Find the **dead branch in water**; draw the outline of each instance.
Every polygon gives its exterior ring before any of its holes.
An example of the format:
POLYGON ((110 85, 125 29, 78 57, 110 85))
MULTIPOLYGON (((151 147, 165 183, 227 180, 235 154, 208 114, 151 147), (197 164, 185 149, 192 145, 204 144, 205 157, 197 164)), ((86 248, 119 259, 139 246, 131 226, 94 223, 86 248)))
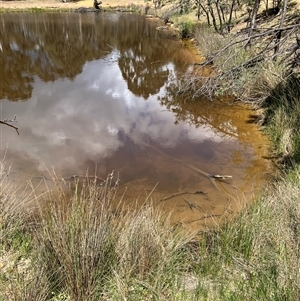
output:
POLYGON ((199 221, 205 219, 210 218, 219 217, 222 215, 220 214, 209 214, 211 215, 206 215, 200 218, 187 222, 188 224, 199 221))
POLYGON ((197 191, 190 192, 188 191, 184 191, 176 193, 173 193, 172 195, 165 197, 160 200, 160 202, 165 201, 174 197, 186 194, 205 194, 203 195, 207 194, 201 190, 197 190, 197 191))
POLYGON ((2 124, 6 125, 15 129, 18 135, 19 135, 18 127, 14 126, 15 125, 9 124, 15 122, 15 123, 17 122, 16 118, 16 114, 14 117, 14 119, 9 119, 11 120, 7 119, 1 121, 0 119, 0 124, 2 124))

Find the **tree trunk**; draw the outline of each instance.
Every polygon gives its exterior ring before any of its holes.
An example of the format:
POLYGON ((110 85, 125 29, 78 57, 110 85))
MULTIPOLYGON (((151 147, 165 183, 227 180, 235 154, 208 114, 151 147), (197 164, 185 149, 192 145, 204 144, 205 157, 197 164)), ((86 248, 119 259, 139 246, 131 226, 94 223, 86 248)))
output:
POLYGON ((213 10, 211 4, 211 0, 208 0, 208 6, 210 14, 212 18, 213 24, 214 27, 217 32, 219 31, 217 25, 213 10))
POLYGON ((265 8, 267 17, 268 15, 268 7, 269 9, 268 4, 268 0, 265 1, 265 8))
POLYGON ((235 4, 235 0, 232 0, 232 2, 230 10, 229 17, 227 25, 227 29, 229 33, 231 29, 231 24, 233 11, 235 4))
POLYGON ((224 5, 222 4, 221 3, 220 8, 221 14, 223 22, 223 24, 224 24, 228 23, 226 21, 224 9, 224 5))
POLYGON ((255 0, 254 6, 252 11, 251 18, 249 34, 249 39, 247 44, 246 47, 251 47, 251 41, 253 33, 256 27, 256 20, 259 7, 260 3, 260 0, 255 0))
POLYGON ((280 45, 280 41, 282 33, 282 30, 281 30, 283 27, 286 14, 288 2, 288 0, 284 0, 284 5, 283 9, 280 23, 279 27, 279 31, 276 34, 275 44, 274 51, 274 56, 275 57, 272 59, 276 61, 277 57, 277 53, 279 52, 280 45))
POLYGON ((219 1, 217 0, 215 3, 216 8, 219 20, 220 27, 220 31, 222 35, 223 33, 223 24, 220 11, 219 5, 219 1))
POLYGON ((204 7, 200 1, 200 0, 197 1, 197 3, 200 11, 200 6, 206 15, 207 19, 207 21, 208 25, 211 26, 210 20, 209 13, 205 7, 204 7))

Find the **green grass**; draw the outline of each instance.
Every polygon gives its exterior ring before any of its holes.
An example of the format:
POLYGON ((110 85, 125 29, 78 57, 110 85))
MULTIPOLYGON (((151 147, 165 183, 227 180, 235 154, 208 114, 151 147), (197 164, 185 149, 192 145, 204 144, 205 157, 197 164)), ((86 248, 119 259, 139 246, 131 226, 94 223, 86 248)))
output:
POLYGON ((264 103, 267 121, 267 131, 272 141, 274 152, 280 155, 283 163, 289 166, 294 165, 298 165, 300 162, 300 132, 299 128, 300 116, 300 82, 299 78, 292 74, 287 77, 274 88, 264 103))
POLYGON ((234 220, 229 222, 213 233, 205 233, 203 240, 207 250, 205 262, 210 261, 210 265, 205 264, 199 273, 212 280, 215 285, 207 289, 207 294, 215 300, 299 300, 299 284, 298 257, 299 231, 298 227, 300 207, 298 203, 299 189, 299 172, 294 172, 293 180, 277 183, 277 187, 270 190, 265 196, 261 196, 234 220))
POLYGON ((187 20, 178 24, 179 32, 182 39, 191 38, 193 35, 195 25, 196 24, 188 20, 187 20))

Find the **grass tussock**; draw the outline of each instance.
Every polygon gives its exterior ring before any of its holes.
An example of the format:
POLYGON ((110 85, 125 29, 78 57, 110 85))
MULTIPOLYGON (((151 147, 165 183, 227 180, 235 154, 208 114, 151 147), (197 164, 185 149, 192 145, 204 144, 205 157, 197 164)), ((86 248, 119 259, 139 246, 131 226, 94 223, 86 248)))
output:
MULTIPOLYGON (((48 280, 53 286, 52 291, 59 292, 63 287, 73 300, 94 300, 94 296, 100 295, 100 291, 103 287, 107 278, 109 278, 116 264, 117 259, 114 248, 116 237, 112 224, 113 214, 110 202, 114 192, 114 187, 110 188, 110 182, 105 186, 99 189, 86 180, 81 187, 76 183, 74 193, 70 195, 65 191, 66 187, 57 182, 58 188, 57 192, 49 194, 44 201, 46 204, 42 211, 36 232, 34 233, 35 239, 35 243, 40 251, 39 256, 40 265, 44 267, 48 280)), ((112 181, 109 177, 108 181, 112 181)))
POLYGON ((4 162, 0 162, 0 207, 1 205, 0 215, 0 300, 14 300, 19 301, 40 300, 44 300, 49 291, 47 284, 43 278, 43 274, 41 269, 34 269, 34 264, 31 255, 33 252, 30 230, 32 226, 30 218, 30 210, 34 197, 25 193, 12 184, 8 177, 10 171, 5 166, 4 162))
POLYGON ((198 45, 199 45, 199 49, 202 55, 206 58, 210 57, 212 54, 216 52, 224 46, 225 46, 228 41, 227 39, 219 34, 216 33, 212 28, 205 24, 201 23, 195 27, 194 35, 198 45))
MULTIPOLYGON (((125 298, 131 300, 151 300, 155 298, 167 298, 179 290, 181 280, 189 268, 190 254, 183 252, 188 242, 193 240, 194 235, 174 229, 170 224, 169 216, 162 213, 160 209, 153 207, 149 197, 143 206, 129 209, 122 206, 116 199, 118 180, 114 182, 112 173, 101 185, 91 182, 90 178, 76 183, 71 187, 66 183, 54 178, 56 189, 47 193, 39 203, 37 209, 31 217, 30 227, 27 225, 29 218, 18 221, 13 216, 18 212, 17 207, 10 208, 12 214, 7 217, 15 232, 22 230, 22 237, 27 237, 28 247, 24 253, 20 252, 20 243, 14 235, 11 240, 17 245, 2 254, 10 268, 0 269, 1 296, 7 300, 120 300, 125 298), (12 257, 17 258, 11 263, 12 257)), ((2 198, 2 206, 9 205, 2 198)), ((0 193, 5 196, 7 187, 0 193)), ((18 199, 17 195, 13 195, 16 202, 18 199)), ((0 245, 5 250, 5 243, 0 245)))

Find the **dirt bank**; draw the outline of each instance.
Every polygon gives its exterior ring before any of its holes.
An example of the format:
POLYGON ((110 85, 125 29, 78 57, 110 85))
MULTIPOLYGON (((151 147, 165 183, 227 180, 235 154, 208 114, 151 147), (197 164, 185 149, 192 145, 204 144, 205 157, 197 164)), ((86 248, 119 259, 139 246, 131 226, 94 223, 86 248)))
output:
MULTIPOLYGON (((23 10, 32 9, 67 10, 71 10, 75 9, 79 7, 93 7, 93 0, 84 0, 76 2, 67 2, 65 3, 59 0, 27 0, 25 1, 0 1, 0 10, 23 10)), ((133 6, 137 6, 144 7, 145 5, 144 0, 135 0, 131 1, 121 0, 111 0, 109 1, 104 1, 101 5, 104 9, 122 7, 133 6)))

